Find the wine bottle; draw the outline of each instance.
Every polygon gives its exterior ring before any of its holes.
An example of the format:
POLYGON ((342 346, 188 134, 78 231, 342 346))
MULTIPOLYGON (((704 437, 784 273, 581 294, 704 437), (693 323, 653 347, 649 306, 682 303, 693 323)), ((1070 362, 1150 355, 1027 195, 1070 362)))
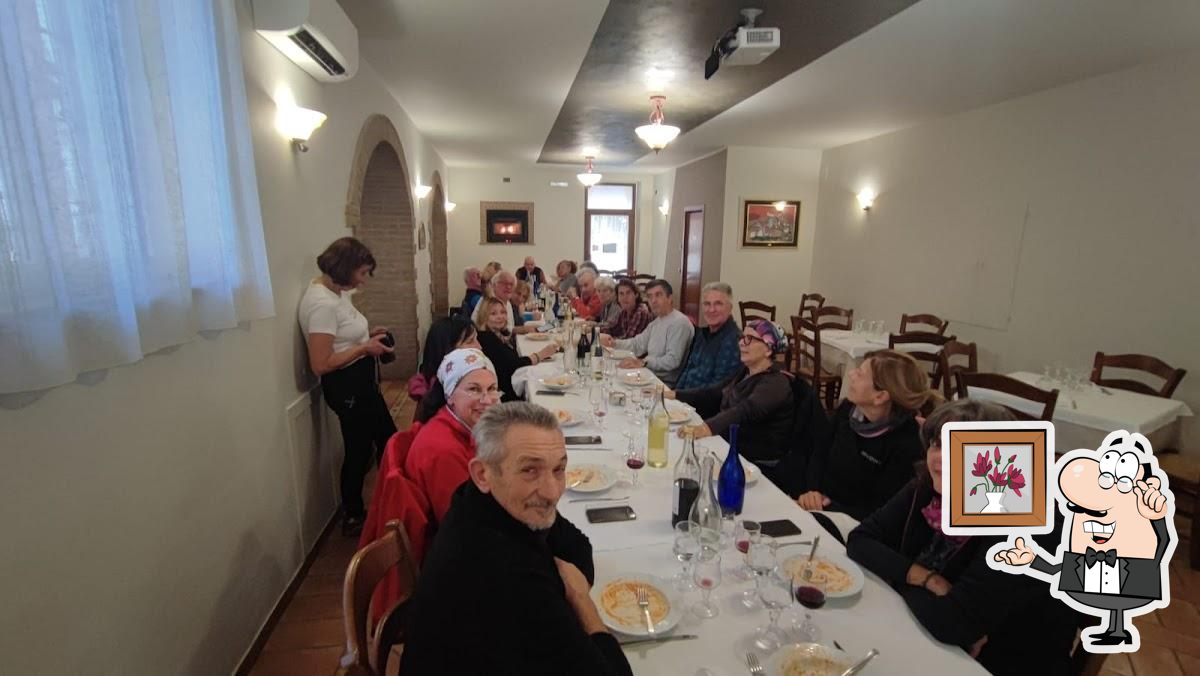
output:
POLYGON ((663 386, 660 384, 656 386, 654 404, 649 417, 647 451, 647 459, 650 466, 656 468, 665 468, 668 463, 668 452, 667 448, 669 425, 669 419, 664 400, 663 386))
POLYGON ((738 438, 739 424, 731 424, 729 430, 729 449, 727 457, 721 467, 718 478, 718 498, 721 510, 726 515, 736 515, 742 512, 745 494, 745 472, 738 453, 738 438))
POLYGON ((673 489, 672 526, 689 518, 694 504, 699 494, 700 488, 700 464, 696 456, 693 436, 689 431, 685 437, 683 450, 673 469, 673 489))
POLYGON ((590 372, 591 346, 590 334, 582 331, 576 349, 577 368, 578 368, 582 377, 586 377, 586 374, 590 372))
POLYGON ((591 366, 593 379, 596 381, 602 381, 604 377, 604 361, 603 348, 599 339, 598 327, 594 326, 593 328, 591 346, 592 344, 592 361, 591 366))

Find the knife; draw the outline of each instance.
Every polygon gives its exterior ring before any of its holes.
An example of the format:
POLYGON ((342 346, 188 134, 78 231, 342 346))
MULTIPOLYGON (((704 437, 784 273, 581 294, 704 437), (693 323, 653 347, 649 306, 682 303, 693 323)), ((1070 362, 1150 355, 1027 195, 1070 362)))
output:
POLYGON ((608 501, 624 501, 629 499, 628 495, 623 497, 613 497, 591 498, 579 498, 568 500, 569 503, 587 502, 608 501))
POLYGON ((688 634, 675 635, 636 639, 619 643, 622 647, 642 644, 646 644, 668 642, 678 640, 690 640, 698 638, 698 635, 688 634))

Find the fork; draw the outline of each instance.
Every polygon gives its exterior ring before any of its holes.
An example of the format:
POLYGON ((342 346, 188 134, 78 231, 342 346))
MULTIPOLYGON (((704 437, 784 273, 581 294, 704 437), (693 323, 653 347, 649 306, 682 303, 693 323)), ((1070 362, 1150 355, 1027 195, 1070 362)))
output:
POLYGON ((763 667, 759 661, 758 657, 753 653, 748 652, 746 655, 746 661, 749 671, 752 676, 762 676, 765 672, 763 667))
POLYGON ((645 617, 648 633, 652 636, 656 634, 651 617, 649 607, 648 593, 646 587, 642 586, 638 586, 636 591, 637 603, 645 617))

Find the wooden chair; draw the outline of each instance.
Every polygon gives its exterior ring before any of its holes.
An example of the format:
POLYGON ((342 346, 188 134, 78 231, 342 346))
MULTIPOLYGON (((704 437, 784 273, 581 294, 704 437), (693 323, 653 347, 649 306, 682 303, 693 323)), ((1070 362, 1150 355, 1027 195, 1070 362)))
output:
POLYGON ((1059 393, 1057 389, 1047 391, 1006 375, 991 373, 970 373, 958 370, 955 374, 959 398, 967 398, 971 387, 996 391, 1043 405, 1040 415, 1031 415, 1021 410, 1005 405, 1019 420, 1037 420, 1052 421, 1054 411, 1059 393))
POLYGON ((820 325, 812 320, 792 315, 791 320, 793 335, 791 350, 791 370, 793 374, 808 381, 814 390, 824 403, 826 411, 831 411, 835 408, 840 395, 841 379, 839 375, 829 371, 822 366, 821 355, 820 325))
POLYGON ((1161 360, 1151 356, 1136 354, 1106 355, 1101 352, 1097 352, 1094 359, 1094 364, 1090 379, 1094 383, 1099 386, 1114 388, 1165 398, 1170 398, 1182 379, 1186 374, 1186 369, 1174 369, 1161 360), (1104 379, 1102 373, 1105 367, 1126 369, 1142 371, 1161 378, 1165 381, 1158 390, 1145 383, 1134 380, 1114 378, 1104 379))
POLYGON ((776 312, 776 306, 754 301, 742 301, 738 303, 741 320, 740 326, 744 328, 749 320, 754 319, 767 319, 772 322, 775 322, 776 312))
POLYGON ((636 274, 631 277, 632 279, 642 295, 644 297, 647 285, 656 279, 655 275, 647 274, 636 274))
POLYGON ((343 590, 344 627, 347 639, 347 653, 341 658, 341 666, 345 673, 355 676, 383 676, 387 654, 393 644, 403 644, 403 615, 406 611, 416 582, 417 570, 405 530, 399 521, 392 521, 387 524, 385 535, 359 550, 352 559, 347 569, 343 590), (377 584, 393 566, 399 570, 404 581, 404 594, 396 604, 385 612, 381 620, 372 627, 369 622, 371 601, 377 584))
POLYGON ((978 373, 977 352, 976 343, 962 343, 952 338, 943 345, 939 355, 940 363, 939 368, 944 396, 947 401, 951 400, 956 381, 955 374, 960 371, 971 373, 978 373), (952 363, 952 358, 964 355, 967 359, 967 365, 952 363))
POLYGON ((817 293, 804 293, 802 296, 798 312, 799 316, 804 317, 813 310, 823 308, 825 301, 825 297, 817 293))
MULTIPOLYGON (((902 314, 899 333, 903 334, 909 332, 908 327, 910 323, 932 327, 937 334, 944 335, 949 322, 931 314, 902 314)), ((922 328, 918 328, 913 331, 922 332, 928 332, 928 329, 922 328)))
POLYGON ((938 333, 920 332, 911 332, 907 333, 889 333, 889 349, 896 350, 897 346, 901 346, 900 350, 911 356, 919 362, 926 365, 926 373, 930 379, 930 389, 938 389, 941 385, 942 378, 941 359, 941 349, 934 352, 923 350, 907 350, 902 346, 915 344, 924 345, 933 345, 940 348, 946 343, 955 339, 955 336, 945 337, 938 333))
POLYGON ((823 306, 813 310, 810 314, 814 322, 825 329, 833 329, 852 330, 853 322, 853 310, 832 306, 823 306))

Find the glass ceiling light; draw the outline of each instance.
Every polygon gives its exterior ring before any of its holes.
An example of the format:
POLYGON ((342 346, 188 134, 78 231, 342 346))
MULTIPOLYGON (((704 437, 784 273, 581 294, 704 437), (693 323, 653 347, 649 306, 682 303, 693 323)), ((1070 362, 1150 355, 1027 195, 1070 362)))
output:
POLYGON ((577 178, 581 184, 587 187, 593 186, 600 182, 602 178, 602 174, 595 172, 593 166, 594 156, 586 156, 586 168, 585 172, 577 174, 577 178))
POLYGON ((678 127, 664 124, 663 106, 666 100, 665 96, 657 95, 651 97, 653 110, 650 116, 650 123, 636 128, 635 132, 656 154, 668 145, 681 132, 678 127))

